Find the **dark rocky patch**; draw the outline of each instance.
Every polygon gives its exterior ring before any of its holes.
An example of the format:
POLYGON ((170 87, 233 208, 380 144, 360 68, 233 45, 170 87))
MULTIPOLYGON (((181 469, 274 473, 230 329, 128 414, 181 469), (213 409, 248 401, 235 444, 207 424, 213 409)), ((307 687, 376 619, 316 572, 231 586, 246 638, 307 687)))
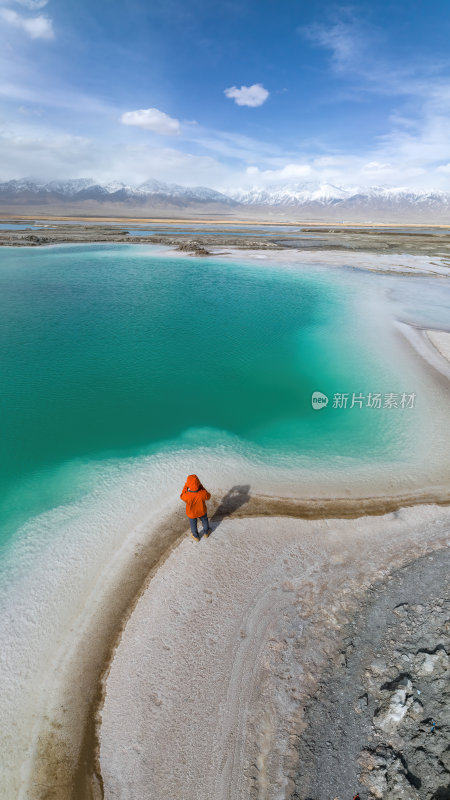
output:
POLYGON ((371 589, 363 608, 346 628, 339 654, 321 678, 319 689, 305 707, 306 726, 297 739, 298 767, 296 789, 291 800, 347 800, 359 792, 361 800, 450 800, 450 684, 448 678, 450 644, 449 597, 450 551, 442 550, 418 560, 392 574, 389 580, 371 589))

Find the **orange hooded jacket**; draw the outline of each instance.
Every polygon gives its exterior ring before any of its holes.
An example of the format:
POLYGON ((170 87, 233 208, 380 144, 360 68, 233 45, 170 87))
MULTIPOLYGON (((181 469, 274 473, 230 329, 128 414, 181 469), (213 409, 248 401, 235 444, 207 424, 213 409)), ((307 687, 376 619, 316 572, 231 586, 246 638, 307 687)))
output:
POLYGON ((188 475, 186 482, 180 497, 186 504, 186 513, 189 518, 196 518, 204 516, 207 513, 206 502, 211 496, 209 492, 204 488, 196 475, 188 475))

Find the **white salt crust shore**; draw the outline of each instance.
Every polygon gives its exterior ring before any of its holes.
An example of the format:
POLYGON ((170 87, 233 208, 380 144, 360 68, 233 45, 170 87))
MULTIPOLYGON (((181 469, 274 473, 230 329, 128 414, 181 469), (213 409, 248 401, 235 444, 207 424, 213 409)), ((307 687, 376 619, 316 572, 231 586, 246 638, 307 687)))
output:
MULTIPOLYGON (((8 700, 2 711, 2 771, 4 798, 46 798, 50 785, 54 797, 69 798, 84 739, 87 716, 95 709, 98 680, 135 597, 131 589, 137 564, 147 548, 149 565, 161 563, 181 539, 187 524, 178 507, 179 475, 198 469, 199 460, 207 471, 217 502, 235 483, 251 483, 252 493, 302 498, 312 506, 322 498, 342 497, 342 507, 354 497, 378 497, 380 510, 389 497, 400 505, 427 499, 448 490, 446 450, 436 442, 436 463, 419 464, 406 475, 381 475, 375 483, 373 471, 357 469, 322 474, 324 482, 318 487, 317 476, 302 475, 302 484, 285 470, 268 480, 263 469, 244 459, 231 458, 228 453, 179 453, 168 461, 156 458, 156 467, 161 472, 156 483, 154 470, 149 477, 147 464, 131 465, 124 477, 121 469, 106 506, 87 503, 84 510, 58 509, 48 516, 48 525, 61 524, 61 536, 57 542, 49 539, 46 553, 41 540, 35 551, 32 533, 18 544, 30 566, 26 588, 19 575, 12 574, 4 597, 0 597, 0 612, 5 625, 0 669, 8 700), (168 537, 167 514, 177 508, 168 537), (420 495, 421 475, 428 489, 420 495), (84 527, 80 538, 80 521, 84 527)), ((446 395, 446 385, 435 383, 435 404, 438 409, 446 395)), ((423 520, 436 518, 443 510, 431 504, 423 520)), ((422 358, 414 357, 418 371, 423 368, 422 358)), ((435 352, 428 343, 429 361, 435 352)), ((334 516, 332 503, 328 515, 334 516)))
MULTIPOLYGON (((224 249, 213 246, 210 250, 213 256, 232 261, 239 258, 240 263, 279 264, 289 266, 298 267, 300 261, 303 268, 315 265, 323 265, 329 267, 350 267, 364 271, 394 274, 407 274, 437 278, 450 278, 450 263, 447 255, 437 256, 416 255, 408 253, 404 255, 345 250, 341 252, 335 250, 319 249, 289 249, 269 251, 263 251, 234 248, 224 249)), ((158 250, 158 255, 181 258, 192 258, 192 254, 176 251, 172 247, 152 245, 149 249, 142 245, 143 254, 148 255, 158 250)))
POLYGON ((450 380, 450 333, 443 331, 439 331, 416 327, 400 322, 396 322, 395 325, 405 339, 412 345, 415 350, 433 369, 441 374, 448 380, 450 380))

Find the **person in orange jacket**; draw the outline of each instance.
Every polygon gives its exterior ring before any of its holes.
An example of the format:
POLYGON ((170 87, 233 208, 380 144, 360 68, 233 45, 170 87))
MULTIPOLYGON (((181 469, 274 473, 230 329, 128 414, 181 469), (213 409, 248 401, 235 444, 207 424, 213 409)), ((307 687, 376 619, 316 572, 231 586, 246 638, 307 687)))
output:
POLYGON ((187 479, 180 497, 186 504, 186 513, 189 519, 192 538, 199 542, 197 526, 197 519, 200 518, 203 526, 203 534, 207 539, 211 532, 207 514, 206 501, 210 499, 211 495, 203 486, 196 475, 189 475, 187 479))

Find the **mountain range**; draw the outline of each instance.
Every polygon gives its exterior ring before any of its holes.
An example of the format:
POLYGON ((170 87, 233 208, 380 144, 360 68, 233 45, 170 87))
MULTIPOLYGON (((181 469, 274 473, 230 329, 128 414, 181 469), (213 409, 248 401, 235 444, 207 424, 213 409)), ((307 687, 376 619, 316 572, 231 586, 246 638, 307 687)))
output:
POLYGON ((233 218, 327 221, 404 222, 450 224, 450 193, 438 191, 418 191, 402 188, 370 187, 341 187, 330 184, 315 184, 311 183, 279 185, 264 188, 256 187, 224 193, 205 187, 189 187, 152 180, 136 185, 114 182, 100 184, 88 179, 43 182, 29 179, 0 182, 0 213, 14 215, 26 214, 67 216, 72 215, 85 215, 136 217, 193 216, 226 216, 233 218))

